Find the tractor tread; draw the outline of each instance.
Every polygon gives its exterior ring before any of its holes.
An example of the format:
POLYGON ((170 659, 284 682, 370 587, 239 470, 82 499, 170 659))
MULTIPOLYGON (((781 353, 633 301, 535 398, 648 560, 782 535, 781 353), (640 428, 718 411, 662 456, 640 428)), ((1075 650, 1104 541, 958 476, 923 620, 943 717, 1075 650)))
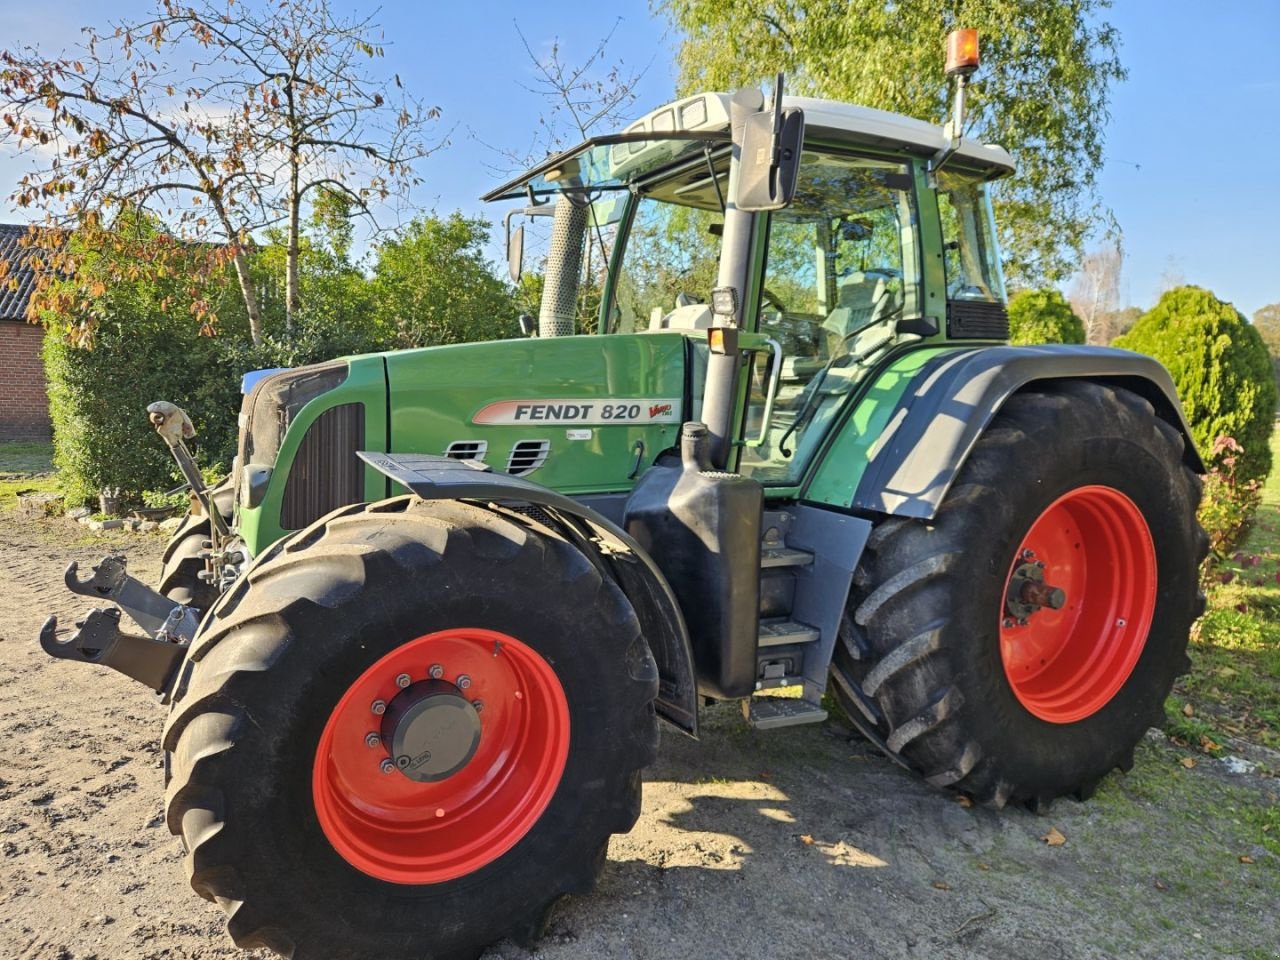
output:
MULTIPOLYGON (((223 785, 237 779, 237 741, 259 722, 245 704, 262 684, 254 677, 283 667, 291 651, 290 623, 322 615, 359 593, 364 584, 389 583, 421 571, 424 555, 435 545, 439 563, 455 548, 486 559, 520 557, 521 569, 537 569, 559 578, 557 594, 568 603, 598 609, 616 628, 620 662, 631 664, 617 688, 628 692, 618 703, 616 754, 631 772, 605 781, 593 807, 600 811, 593 853, 566 864, 554 883, 542 890, 532 914, 512 916, 511 935, 539 931, 553 904, 563 895, 591 890, 603 866, 609 833, 629 831, 640 814, 641 768, 657 759, 657 727, 653 701, 657 691, 657 671, 631 648, 639 637, 639 623, 621 591, 584 556, 564 541, 535 534, 523 523, 476 506, 404 498, 344 508, 273 547, 217 606, 191 649, 165 730, 163 745, 171 756, 171 777, 166 794, 166 823, 186 846, 185 870, 195 892, 223 906, 231 938, 242 948, 266 947, 296 960, 365 955, 357 947, 329 942, 308 923, 262 907, 263 885, 236 866, 253 860, 253 825, 239 823, 223 785), (377 551, 367 542, 388 513, 399 514, 389 546, 377 551), (312 584, 325 583, 325 590, 309 591, 312 584)), ((431 955, 449 960, 478 956, 485 944, 459 944, 431 955)), ((409 956, 415 945, 406 944, 380 956, 409 956)), ((383 611, 361 608, 356 614, 375 620, 383 611)))
MULTIPOLYGON (((1184 602, 1170 602, 1164 644, 1169 650, 1134 699, 1144 717, 1150 705, 1158 710, 1175 675, 1185 668, 1185 635, 1204 603, 1195 586, 1195 570, 1208 542, 1193 516, 1201 488, 1199 477, 1183 462, 1184 442, 1177 428, 1158 418, 1150 402, 1124 388, 1082 381, 1053 381, 1017 393, 1007 401, 980 438, 932 521, 890 517, 876 523, 858 566, 831 665, 832 690, 853 722, 887 753, 931 783, 967 793, 983 805, 1000 808, 1013 802, 1044 810, 1057 795, 1090 795, 1111 768, 1132 766, 1133 747, 1145 727, 1126 742, 1130 729, 1116 737, 1093 727, 1065 767, 1053 751, 1053 731, 1035 732, 1037 721, 1017 705, 992 700, 1009 696, 998 651, 979 663, 964 658, 978 656, 972 637, 993 634, 998 619, 977 626, 958 611, 972 591, 975 573, 974 545, 999 535, 1008 500, 1003 490, 1034 465, 1068 436, 1116 450, 1116 441, 1137 442, 1149 450, 1149 471, 1163 471, 1169 491, 1170 544, 1185 544, 1185 563, 1177 569, 1173 582, 1188 581, 1184 602), (1037 747, 1023 749, 1019 740, 1030 732, 1039 738, 1037 747)), ((992 569, 1007 561, 992 559, 992 569)))

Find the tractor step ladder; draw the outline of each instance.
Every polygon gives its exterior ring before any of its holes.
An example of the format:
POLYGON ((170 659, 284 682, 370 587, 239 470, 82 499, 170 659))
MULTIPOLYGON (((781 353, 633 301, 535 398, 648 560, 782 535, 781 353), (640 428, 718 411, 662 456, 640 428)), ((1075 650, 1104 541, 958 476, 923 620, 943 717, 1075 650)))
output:
POLYGON ((792 644, 813 642, 819 638, 819 632, 816 628, 785 618, 769 618, 760 620, 758 644, 760 648, 792 644))
POLYGON ((744 717, 753 728, 764 730, 824 721, 828 715, 820 706, 802 698, 761 695, 767 691, 802 684, 801 669, 806 647, 820 640, 820 630, 793 617, 796 577, 805 575, 815 559, 813 553, 786 545, 785 536, 788 525, 786 513, 765 514, 763 526, 766 531, 761 544, 761 614, 758 630, 756 696, 741 701, 744 717))
POLYGON ((742 701, 743 714, 749 725, 756 729, 765 730, 821 722, 828 717, 827 711, 805 700, 797 698, 767 697, 757 697, 742 701))

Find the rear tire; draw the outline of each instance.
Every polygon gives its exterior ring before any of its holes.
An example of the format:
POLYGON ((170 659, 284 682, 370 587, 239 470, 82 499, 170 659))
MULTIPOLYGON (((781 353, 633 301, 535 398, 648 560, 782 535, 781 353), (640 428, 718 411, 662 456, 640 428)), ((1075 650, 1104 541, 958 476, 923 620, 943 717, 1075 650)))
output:
POLYGON ((268 947, 291 958, 469 958, 500 938, 535 939, 561 895, 590 890, 604 862, 609 835, 630 830, 640 812, 640 769, 656 757, 657 668, 627 598, 576 547, 521 518, 468 505, 403 498, 343 508, 267 551, 210 612, 182 670, 163 745, 173 753, 173 777, 166 795, 168 825, 187 845, 186 870, 194 890, 226 909, 230 934, 241 948, 268 947), (412 692, 440 659, 446 682, 469 655, 474 681, 462 690, 483 696, 477 764, 490 737, 506 736, 510 756, 535 758, 510 776, 529 776, 529 790, 501 793, 502 780, 468 761, 435 783, 411 783, 400 771, 380 772, 383 748, 363 743, 382 717, 366 705, 370 682, 389 684, 387 702, 399 692, 393 674, 412 673, 412 692), (466 647, 499 636, 512 637, 522 659, 515 686, 503 687, 485 673, 518 659, 512 646, 466 647), (507 814, 530 821, 491 843, 492 826, 507 814), (562 692, 564 727, 536 719, 556 712, 556 689, 562 692), (543 809, 520 805, 519 795, 546 792, 543 809), (390 784, 410 806, 380 806, 390 784), (466 797, 450 788, 478 771, 466 797), (561 746, 561 772, 554 765, 547 743, 561 746))
POLYGON ((876 525, 859 565, 832 666, 835 693, 849 716, 891 754, 934 784, 962 790, 995 807, 1016 800, 1037 808, 1066 793, 1085 798, 1111 769, 1131 767, 1135 745, 1149 727, 1163 722, 1163 704, 1176 677, 1190 666, 1185 653, 1190 626, 1204 608, 1196 574, 1208 542, 1196 519, 1201 482, 1183 462, 1183 437, 1131 391, 1066 380, 1010 397, 979 440, 932 521, 888 518, 876 525), (1041 566, 1047 584, 1069 586, 1063 608, 1012 609, 1008 599, 1028 563, 1041 566))

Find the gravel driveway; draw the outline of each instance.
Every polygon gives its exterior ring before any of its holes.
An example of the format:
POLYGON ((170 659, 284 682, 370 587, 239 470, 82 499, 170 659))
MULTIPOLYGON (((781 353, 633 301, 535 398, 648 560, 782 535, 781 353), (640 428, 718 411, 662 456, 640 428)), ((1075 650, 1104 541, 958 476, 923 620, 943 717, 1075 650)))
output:
MULTIPOLYGON (((562 903, 544 941, 531 951, 503 942, 485 954, 490 960, 644 958, 671 960, 730 957, 1085 958, 1280 957, 1280 857, 1275 855, 1280 827, 1265 828, 1280 782, 1259 773, 1231 774, 1226 764, 1175 749, 1158 733, 1149 734, 1131 774, 1111 776, 1087 805, 1063 800, 1046 816, 965 806, 956 797, 929 789, 835 723, 759 734, 746 728, 727 704, 707 712, 701 743, 666 730, 659 762, 647 773, 643 816, 631 835, 616 837, 597 893, 562 903), (1053 828, 1066 840, 1057 846, 1042 840, 1053 828)), ((147 691, 113 672, 48 660, 34 639, 49 611, 68 621, 85 609, 60 583, 70 558, 87 567, 114 544, 128 550, 134 575, 153 580, 163 540, 150 535, 89 542, 69 520, 29 520, 0 516, 0 959, 243 958, 222 931, 221 911, 192 893, 183 878, 180 845, 162 825, 161 708, 147 691)))

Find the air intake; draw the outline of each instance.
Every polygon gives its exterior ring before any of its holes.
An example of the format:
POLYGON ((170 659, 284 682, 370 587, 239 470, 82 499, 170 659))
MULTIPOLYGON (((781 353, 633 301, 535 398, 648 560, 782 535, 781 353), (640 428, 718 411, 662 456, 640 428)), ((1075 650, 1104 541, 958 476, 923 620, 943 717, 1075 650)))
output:
POLYGON ((523 440, 516 443, 509 456, 507 466, 507 473, 517 476, 528 474, 544 464, 548 456, 550 444, 548 440, 523 440))
POLYGON ((449 444, 445 451, 444 455, 450 458, 458 460, 483 460, 487 452, 487 441, 465 441, 459 440, 449 444))

